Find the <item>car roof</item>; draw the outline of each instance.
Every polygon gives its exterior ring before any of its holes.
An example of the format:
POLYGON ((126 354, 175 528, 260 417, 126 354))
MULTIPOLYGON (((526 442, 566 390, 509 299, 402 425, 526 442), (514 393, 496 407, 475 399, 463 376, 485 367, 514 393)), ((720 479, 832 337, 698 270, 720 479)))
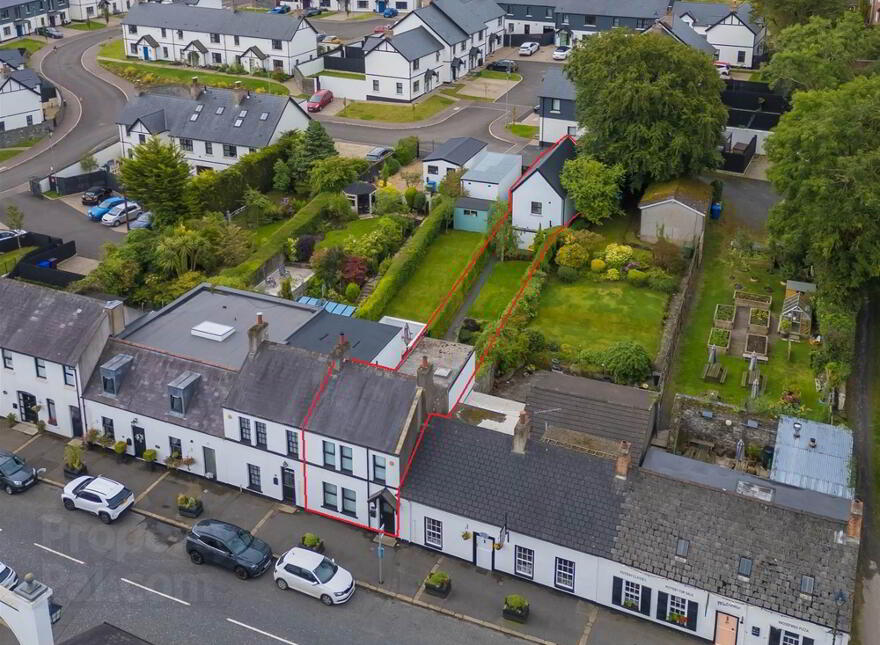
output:
POLYGON ((221 536, 225 537, 233 533, 245 530, 240 527, 230 523, 214 519, 207 519, 199 522, 193 526, 193 531, 198 534, 203 534, 213 536, 221 536))
POLYGON ((315 569, 324 559, 324 556, 311 550, 299 547, 294 547, 284 556, 285 563, 290 563, 311 570, 315 569))
POLYGON ((368 152, 368 154, 379 154, 389 150, 391 150, 391 148, 383 146, 378 146, 380 147, 375 147, 368 152))
POLYGON ((123 487, 123 485, 115 481, 103 476, 97 476, 87 483, 83 490, 96 493, 105 496, 111 496, 119 492, 123 487))
POLYGON ((328 94, 331 92, 330 91, 326 89, 322 89, 315 92, 315 95, 323 95, 328 94))

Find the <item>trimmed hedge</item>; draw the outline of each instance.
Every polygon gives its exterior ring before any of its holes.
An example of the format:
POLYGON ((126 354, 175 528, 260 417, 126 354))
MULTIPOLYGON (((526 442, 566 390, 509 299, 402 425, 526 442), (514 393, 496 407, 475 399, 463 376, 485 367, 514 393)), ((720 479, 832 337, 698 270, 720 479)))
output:
POLYGON ((260 267, 273 256, 283 251, 288 239, 302 234, 316 232, 319 224, 318 219, 325 204, 335 197, 336 193, 321 193, 309 202, 268 237, 264 244, 255 251, 248 259, 236 266, 225 269, 217 276, 217 280, 212 279, 215 283, 243 287, 250 285, 260 267))
POLYGON ((450 217, 455 209, 453 200, 442 197, 435 198, 435 206, 416 231, 393 258, 390 265, 372 293, 357 309, 355 315, 360 318, 378 320, 390 303, 418 266, 429 246, 442 230, 446 219, 450 217))
POLYGON ((456 290, 447 301, 444 307, 428 328, 427 333, 434 338, 443 338, 474 283, 486 264, 489 254, 488 249, 482 245, 474 252, 479 255, 472 265, 464 278, 458 285, 456 290))

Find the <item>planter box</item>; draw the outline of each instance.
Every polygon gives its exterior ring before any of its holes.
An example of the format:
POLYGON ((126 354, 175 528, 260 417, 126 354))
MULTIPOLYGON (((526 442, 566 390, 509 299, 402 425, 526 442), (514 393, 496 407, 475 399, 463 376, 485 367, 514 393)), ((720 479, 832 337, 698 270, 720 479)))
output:
MULTIPOLYGON (((727 339, 727 343, 723 346, 715 344, 717 354, 727 354, 730 344, 730 335, 728 332, 727 339)), ((713 333, 710 329, 709 339, 707 342, 707 347, 711 347, 714 345, 711 341, 713 333)))
POLYGON ((758 359, 766 361, 768 357, 769 349, 769 340, 768 336, 761 334, 751 334, 747 334, 745 351, 742 356, 745 358, 750 358, 753 352, 757 355, 758 359))
POLYGON ((715 327, 731 330, 733 329, 736 312, 735 307, 731 305, 726 305, 718 304, 716 306, 713 321, 715 327), (733 308, 733 313, 734 317, 730 320, 726 320, 718 317, 719 315, 719 307, 729 307, 733 308))
POLYGON ((446 598, 449 594, 451 590, 451 580, 446 583, 438 586, 432 585, 425 581, 425 592, 433 596, 442 598, 446 598))
POLYGON ((313 547, 306 546, 306 545, 301 543, 300 546, 306 549, 311 550, 322 555, 325 551, 325 545, 322 539, 319 544, 313 547))
POLYGON ((193 518, 199 517, 203 511, 203 505, 200 499, 193 508, 186 508, 178 506, 178 511, 179 515, 186 517, 193 518))
POLYGON ((516 622, 523 623, 527 621, 529 613, 529 607, 525 607, 524 609, 520 610, 509 609, 505 606, 502 610, 503 617, 516 622))
POLYGON ((736 306, 744 306, 752 308, 765 310, 769 311, 772 303, 772 297, 749 292, 742 290, 734 291, 734 301, 736 306))
POLYGON ((84 475, 88 474, 88 467, 84 464, 82 468, 78 471, 72 470, 65 466, 64 465, 63 471, 65 478, 71 480, 84 475))
POLYGON ((749 309, 749 319, 748 332, 754 334, 759 334, 768 335, 771 321, 771 317, 768 310, 753 307, 749 309), (756 322, 753 320, 757 312, 767 312, 767 319, 766 323, 756 322))

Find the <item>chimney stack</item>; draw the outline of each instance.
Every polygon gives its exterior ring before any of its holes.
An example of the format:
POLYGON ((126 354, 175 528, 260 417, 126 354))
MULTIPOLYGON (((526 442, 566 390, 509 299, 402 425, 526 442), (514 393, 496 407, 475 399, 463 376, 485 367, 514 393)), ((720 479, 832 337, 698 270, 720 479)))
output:
POLYGON ((350 347, 350 343, 346 338, 344 333, 340 332, 338 341, 336 345, 330 353, 330 364, 334 375, 338 374, 340 370, 350 347))
POLYGON ((242 87, 241 81, 235 81, 234 86, 236 105, 239 106, 248 96, 248 91, 242 87))
POLYGON ((249 357, 253 357, 256 353, 261 345, 268 338, 268 323, 264 321, 262 312, 257 313, 256 322, 248 331, 249 345, 249 357))
POLYGON ((800 422, 795 422, 793 423, 794 433, 794 437, 795 439, 800 438, 800 431, 802 426, 800 422))
POLYGON ((629 441, 620 441, 620 452, 616 460, 615 467, 615 476, 617 479, 626 480, 631 461, 630 449, 631 445, 629 441))
POLYGON ((421 363, 417 369, 416 378, 417 384, 424 392, 427 405, 427 412, 443 413, 447 412, 446 405, 442 405, 434 381, 435 366, 429 362, 427 355, 423 355, 421 363))
POLYGON ((815 438, 811 437, 809 441, 809 448, 814 449, 817 447, 817 442, 815 438))
POLYGON ((193 100, 198 100, 201 95, 202 91, 202 87, 198 84, 198 76, 191 77, 191 82, 189 86, 190 95, 193 100))
POLYGON ((859 541, 861 533, 863 520, 863 503, 860 499, 854 498, 851 503, 850 513, 846 529, 846 537, 852 540, 859 541))
POLYGON ((531 422, 526 411, 522 410, 519 414, 519 418, 514 429, 512 451, 515 454, 524 454, 529 437, 531 428, 531 422))

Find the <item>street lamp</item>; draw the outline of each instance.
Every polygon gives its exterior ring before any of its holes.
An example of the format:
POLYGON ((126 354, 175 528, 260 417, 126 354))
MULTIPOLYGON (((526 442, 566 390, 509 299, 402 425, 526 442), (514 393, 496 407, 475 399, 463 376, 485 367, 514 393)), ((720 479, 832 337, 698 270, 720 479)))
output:
POLYGON ((847 600, 847 595, 841 589, 834 594, 834 601, 836 605, 835 620, 832 638, 832 645, 836 645, 836 638, 838 630, 838 626, 840 611, 847 600))

